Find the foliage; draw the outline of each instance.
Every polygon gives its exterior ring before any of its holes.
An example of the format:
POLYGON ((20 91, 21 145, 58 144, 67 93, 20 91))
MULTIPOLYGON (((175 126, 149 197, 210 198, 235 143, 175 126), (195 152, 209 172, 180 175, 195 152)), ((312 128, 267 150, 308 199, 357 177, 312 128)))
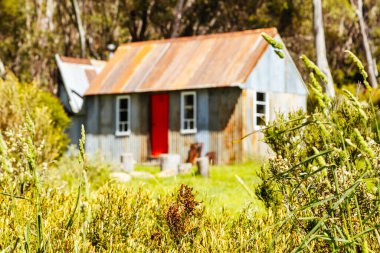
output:
MULTIPOLYGON (((152 194, 146 187, 136 190, 128 186, 109 182, 98 189, 90 187, 91 182, 86 175, 92 173, 88 166, 90 163, 83 152, 79 152, 78 166, 72 171, 69 164, 64 170, 76 177, 79 183, 76 188, 54 183, 50 174, 55 170, 46 170, 34 162, 38 157, 38 153, 34 156, 35 145, 31 141, 34 131, 30 131, 26 141, 28 149, 23 154, 29 162, 25 169, 32 172, 32 176, 23 182, 20 177, 13 177, 10 160, 12 159, 6 153, 7 147, 2 141, 0 147, 0 165, 3 180, 0 195, 0 216, 6 218, 0 220, 0 250, 52 252, 63 251, 67 252, 78 251, 100 252, 139 251, 190 251, 194 252, 215 251, 253 251, 258 252, 269 251, 286 252, 291 250, 294 245, 302 243, 302 235, 288 224, 280 225, 287 233, 275 233, 278 226, 278 220, 286 215, 279 209, 275 214, 269 208, 268 215, 257 217, 256 206, 250 206, 237 216, 232 216, 225 212, 215 214, 204 209, 205 202, 198 200, 190 187, 183 185, 172 194, 165 194, 153 199, 152 194), (22 184, 29 186, 21 192, 18 190, 22 184), (72 172, 81 170, 81 175, 72 172), (294 244, 288 244, 291 237, 294 244), (276 244, 270 243, 275 239, 276 244)), ((35 128, 32 121, 28 120, 26 127, 31 130, 35 128)))
MULTIPOLYGON (((26 148, 23 145, 30 131, 25 124, 26 117, 30 117, 34 124, 35 134, 32 139, 36 146, 36 150, 39 154, 37 163, 49 163, 61 155, 66 148, 68 142, 68 138, 64 131, 70 121, 57 98, 53 97, 50 93, 42 91, 33 83, 21 83, 13 75, 8 74, 4 80, 0 79, 0 99, 1 103, 0 110, 0 127, 5 143, 9 146, 8 154, 15 158, 15 163, 25 163, 21 157, 26 148)), ((17 167, 23 166, 22 164, 18 164, 17 167)))
POLYGON ((148 245, 149 235, 153 225, 153 221, 148 221, 151 216, 153 211, 151 206, 150 199, 146 192, 139 191, 133 192, 121 185, 106 185, 97 192, 97 198, 94 200, 93 207, 92 219, 90 223, 89 240, 96 251, 121 251, 128 248, 142 249, 144 244, 148 245))
POLYGON ((367 80, 368 75, 367 74, 362 63, 358 58, 358 57, 351 52, 352 51, 347 50, 344 52, 346 52, 351 60, 355 63, 359 70, 359 71, 363 78, 363 83, 366 89, 370 91, 371 91, 371 89, 370 85, 367 80))
POLYGON ((195 196, 192 191, 193 189, 190 187, 185 185, 181 185, 179 189, 174 203, 170 204, 166 212, 165 217, 168 226, 171 234, 175 241, 178 243, 182 240, 189 238, 191 243, 197 234, 199 227, 198 228, 199 221, 202 217, 203 211, 200 205, 201 203, 195 200, 195 196))
MULTIPOLYGON (((117 45, 131 41, 165 38, 172 37, 176 17, 181 14, 178 36, 190 36, 276 26, 293 58, 297 58, 302 53, 313 56, 313 52, 312 0, 270 0, 266 1, 248 0, 226 0, 222 1, 194 0, 184 0, 182 12, 178 13, 177 0, 139 0, 105 1, 84 0, 78 1, 85 33, 86 45, 86 57, 101 59, 108 59, 107 44, 112 43, 117 45)), ((53 92, 56 88, 56 65, 53 58, 56 53, 76 57, 80 56, 80 46, 77 26, 71 0, 59 1, 55 0, 43 1, 21 0, 0 0, 0 60, 24 82, 33 79, 53 92)), ((347 0, 327 0, 323 1, 326 42, 329 62, 335 82, 338 86, 354 84, 360 79, 359 72, 341 51, 342 47, 362 56, 361 49, 360 31, 354 11, 347 0)), ((364 12, 375 58, 379 58, 380 50, 378 46, 380 37, 379 27, 379 0, 367 0, 365 4, 364 12)))
MULTIPOLYGON (((278 206, 274 210, 286 215, 278 221, 281 225, 273 229, 273 233, 296 233, 299 240, 288 240, 289 247, 297 251, 308 249, 314 252, 354 252, 358 250, 362 252, 379 251, 380 247, 378 240, 379 212, 379 203, 380 193, 379 189, 380 175, 378 171, 380 151, 379 138, 379 133, 376 127, 377 123, 376 109, 370 100, 365 104, 359 102, 357 98, 347 90, 335 100, 331 100, 321 93, 321 87, 317 88, 318 82, 311 73, 309 85, 315 96, 319 97, 319 104, 313 113, 307 114, 301 111, 295 112, 288 115, 281 115, 264 130, 265 140, 277 155, 270 160, 263 174, 264 187, 261 191, 263 199, 270 202, 268 206, 278 206), (267 194, 269 188, 280 193, 277 197, 267 194)), ((276 245, 276 237, 272 242, 276 245)))
MULTIPOLYGON (((91 183, 97 180, 90 162, 83 151, 84 133, 80 142, 81 147, 78 156, 77 163, 69 163, 65 158, 57 164, 59 168, 47 168, 55 164, 38 163, 42 156, 34 139, 38 130, 31 118, 27 116, 25 120, 25 137, 17 140, 24 149, 16 159, 9 152, 9 147, 0 134, 0 170, 1 174, 0 193, 0 251, 53 252, 71 252, 86 251, 90 252, 151 251, 232 251, 239 248, 243 251, 250 250, 264 250, 266 246, 256 240, 249 240, 256 231, 263 230, 266 221, 273 221, 273 215, 257 222, 254 209, 250 208, 236 217, 224 212, 215 216, 214 212, 206 212, 203 201, 199 200, 190 187, 183 185, 172 194, 164 194, 155 199, 149 190, 141 188, 137 190, 132 187, 109 182, 99 188, 91 187, 91 183), (63 183, 69 176, 76 178, 77 183, 67 184, 63 183), (21 169, 15 167, 14 159, 27 162, 20 163, 21 169), (62 174, 54 176, 53 173, 62 174), (240 229, 244 224, 244 230, 240 229)), ((271 236, 271 232, 266 232, 265 236, 271 236)))
POLYGON ((374 105, 379 106, 380 106, 380 92, 377 91, 379 90, 372 90, 371 92, 363 88, 364 86, 359 83, 356 86, 352 85, 345 85, 340 88, 341 89, 337 89, 337 94, 343 94, 344 90, 348 90, 350 93, 355 94, 355 95, 358 99, 360 101, 363 103, 367 103, 367 101, 372 101, 374 105))
MULTIPOLYGON (((70 147, 70 150, 49 168, 49 173, 44 176, 49 177, 49 181, 57 187, 64 189, 69 192, 75 190, 79 187, 80 183, 78 180, 82 175, 82 164, 78 161, 76 152, 73 148, 75 147, 70 147)), ((93 159, 89 159, 86 164, 86 171, 88 179, 91 183, 90 186, 92 190, 96 190, 105 185, 109 181, 111 180, 110 176, 110 172, 116 167, 99 159, 96 155, 93 159)))
MULTIPOLYGON (((82 175, 78 177, 79 184, 76 190, 66 189, 61 185, 53 183, 49 174, 55 170, 46 170, 35 162, 39 155, 35 153, 36 147, 32 139, 35 131, 30 131, 24 144, 28 147, 23 155, 29 162, 23 166, 32 174, 29 178, 14 177, 12 167, 12 159, 7 153, 8 147, 0 137, 0 167, 2 180, 0 194, 0 250, 4 251, 49 252, 77 252, 84 251, 88 252, 153 251, 194 251, 198 252, 211 251, 233 251, 239 248, 243 251, 252 250, 263 250, 266 246, 255 240, 249 240, 256 231, 263 230, 264 221, 255 221, 254 213, 247 211, 233 219, 226 213, 216 216, 204 212, 201 201, 197 200, 191 188, 183 185, 174 193, 154 199, 149 191, 141 188, 137 191, 125 185, 108 183, 96 190, 92 191, 87 177, 88 167, 88 160, 83 152, 79 152, 78 162, 82 168, 82 175), (29 185, 22 191, 17 190, 23 185, 29 185), (244 230, 240 229, 244 223, 244 230)), ((28 120, 25 126, 31 130, 36 129, 32 121, 28 120)), ((274 216, 270 216, 264 220, 272 221, 274 216)), ((265 236, 271 236, 270 232, 266 232, 265 236)))
POLYGON ((283 44, 277 41, 273 38, 264 32, 261 35, 272 47, 277 55, 282 59, 284 58, 284 53, 282 51, 284 47, 283 44))
MULTIPOLYGON (((296 252, 304 250, 316 252, 376 252, 380 250, 378 229, 380 224, 379 216, 380 182, 379 166, 380 140, 377 118, 378 109, 374 105, 373 96, 375 91, 368 89, 363 103, 347 89, 342 90, 342 94, 333 100, 325 96, 319 82, 323 80, 314 64, 304 56, 306 66, 310 67, 309 86, 317 105, 311 114, 299 111, 286 115, 280 115, 264 129, 265 139, 276 154, 261 171, 262 181, 257 178, 254 172, 237 167, 213 168, 210 179, 201 179, 192 175, 169 179, 152 179, 138 182, 141 187, 137 190, 133 182, 128 186, 109 181, 110 166, 87 158, 83 149, 85 138, 83 129, 77 160, 72 155, 55 162, 61 153, 66 139, 62 132, 68 120, 57 100, 47 93, 41 91, 32 84, 21 84, 12 75, 0 81, 0 215, 0 251, 5 252, 152 252, 296 252), (218 207, 204 195, 194 193, 190 186, 182 185, 183 182, 209 188, 211 193, 236 194, 238 188, 239 196, 226 197, 225 202, 233 202, 240 198, 252 204, 235 216, 223 209, 219 212, 214 212, 218 207), (267 212, 258 212, 259 203, 251 191, 239 177, 243 172, 251 176, 243 175, 249 182, 249 186, 255 187, 258 182, 262 183, 256 192, 266 204, 267 212), (176 187, 174 191, 165 189, 168 185, 176 187), (234 185, 232 174, 238 179, 234 185)), ((363 66, 356 56, 349 53, 349 58, 358 69, 365 81, 366 76, 363 66)))

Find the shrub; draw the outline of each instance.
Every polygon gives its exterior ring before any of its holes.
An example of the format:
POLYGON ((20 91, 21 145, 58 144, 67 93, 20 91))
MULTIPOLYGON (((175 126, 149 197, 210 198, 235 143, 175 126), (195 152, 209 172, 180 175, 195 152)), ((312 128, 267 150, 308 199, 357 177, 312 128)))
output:
MULTIPOLYGON (((347 90, 335 99, 331 99, 322 94, 322 88, 315 74, 311 72, 309 85, 318 104, 314 112, 310 114, 300 111, 285 115, 281 115, 264 130, 265 140, 277 155, 269 160, 269 165, 262 174, 266 183, 260 192, 267 193, 268 189, 281 193, 281 197, 275 199, 276 210, 284 215, 278 219, 278 226, 273 228, 273 233, 279 234, 284 233, 289 235, 288 247, 297 251, 307 249, 314 252, 376 252, 380 250, 379 234, 377 229, 380 225, 379 213, 380 209, 380 187, 379 160, 380 155, 379 134, 377 127, 377 110, 370 99, 365 103, 360 103, 356 97, 347 90), (294 240, 293 233, 300 240, 294 240)), ((273 197, 263 193, 262 198, 273 202, 273 197)), ((277 238, 273 238, 273 244, 276 245, 277 238)), ((366 88, 371 92, 371 87, 366 88)))
POLYGON ((0 130, 3 134, 4 140, 10 148, 9 152, 15 156, 15 160, 20 160, 17 158, 23 150, 16 142, 23 143, 22 139, 26 138, 28 130, 24 125, 28 114, 32 120, 36 131, 33 140, 39 153, 38 159, 37 163, 47 162, 51 162, 62 154, 68 143, 68 138, 64 132, 69 123, 69 119, 59 101, 59 100, 49 93, 41 90, 33 83, 20 83, 17 78, 10 74, 8 74, 3 81, 0 77, 0 130))
POLYGON ((179 189, 175 200, 168 208, 165 215, 165 218, 173 239, 178 243, 182 240, 190 239, 190 242, 192 242, 198 231, 199 227, 199 219, 201 218, 203 211, 201 207, 199 202, 195 200, 195 196, 193 192, 191 187, 182 184, 179 189))
POLYGON ((128 249, 142 250, 150 238, 150 231, 153 226, 154 221, 148 219, 152 213, 152 206, 153 200, 144 192, 140 190, 136 191, 122 185, 106 185, 97 192, 97 198, 93 200, 92 204, 93 212, 88 234, 91 245, 97 252, 108 251, 124 251, 128 249))
MULTIPOLYGON (((34 129, 33 122, 29 119, 24 126, 30 130, 27 137, 21 145, 26 146, 25 152, 19 155, 28 162, 23 164, 23 171, 29 173, 29 177, 23 178, 14 175, 12 157, 8 156, 7 147, 0 135, 0 169, 1 173, 0 198, 0 251, 29 252, 217 252, 230 252, 239 249, 243 251, 252 250, 261 251, 267 247, 258 240, 250 240, 255 231, 263 231, 265 222, 242 214, 236 223, 225 213, 216 217, 206 213, 190 187, 183 185, 175 193, 153 199, 151 191, 141 188, 137 190, 125 185, 108 183, 96 190, 91 190, 87 175, 89 162, 83 151, 84 138, 81 139, 78 160, 75 170, 78 183, 76 191, 51 181, 51 174, 58 171, 48 170, 35 162, 39 154, 35 152, 36 148, 33 142, 34 129), (22 191, 18 190, 22 184, 29 185, 22 191)), ((270 231, 259 238, 270 238, 270 231)), ((267 221, 273 221, 273 215, 267 221)))
MULTIPOLYGON (((59 158, 59 160, 50 166, 49 172, 45 176, 49 178, 50 184, 53 184, 57 187, 61 187, 69 191, 76 189, 80 183, 77 178, 81 178, 83 172, 83 168, 82 164, 78 161, 77 156, 77 152, 72 145, 66 154, 59 158)), ((105 162, 105 161, 97 158, 102 156, 94 156, 93 158, 88 160, 86 166, 86 171, 89 182, 91 182, 91 190, 96 190, 98 189, 110 181, 111 179, 110 175, 111 171, 117 167, 116 165, 105 162)))

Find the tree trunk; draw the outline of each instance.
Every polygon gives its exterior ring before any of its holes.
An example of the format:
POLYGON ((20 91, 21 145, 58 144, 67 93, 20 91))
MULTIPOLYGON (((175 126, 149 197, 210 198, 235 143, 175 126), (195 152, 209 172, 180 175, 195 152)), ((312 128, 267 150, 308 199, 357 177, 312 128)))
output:
POLYGON ((314 35, 315 47, 316 53, 317 65, 320 69, 327 77, 327 83, 324 84, 324 89, 326 94, 330 97, 334 97, 335 95, 334 84, 330 69, 328 63, 326 53, 325 37, 324 32, 323 19, 322 8, 322 4, 321 0, 313 0, 313 15, 314 35))
POLYGON ((183 10, 184 0, 178 0, 175 10, 175 14, 173 28, 171 36, 171 38, 174 38, 178 36, 179 29, 182 16, 183 10))
POLYGON ((0 77, 2 77, 5 73, 5 68, 3 63, 1 59, 0 60, 0 77))
POLYGON ((52 0, 47 0, 46 5, 46 14, 48 30, 52 31, 54 28, 54 19, 53 21, 54 16, 55 2, 52 0))
POLYGON ((76 20, 76 23, 79 34, 80 41, 81 57, 85 57, 86 53, 86 46, 85 31, 82 23, 79 6, 77 0, 71 0, 75 16, 76 20))
POLYGON ((368 67, 368 71, 369 81, 370 85, 374 88, 378 87, 376 76, 376 72, 375 70, 376 66, 373 59, 369 43, 368 38, 366 31, 366 24, 364 20, 363 13, 363 4, 362 0, 358 0, 357 2, 356 13, 357 17, 358 17, 361 35, 362 35, 363 45, 365 51, 368 67))

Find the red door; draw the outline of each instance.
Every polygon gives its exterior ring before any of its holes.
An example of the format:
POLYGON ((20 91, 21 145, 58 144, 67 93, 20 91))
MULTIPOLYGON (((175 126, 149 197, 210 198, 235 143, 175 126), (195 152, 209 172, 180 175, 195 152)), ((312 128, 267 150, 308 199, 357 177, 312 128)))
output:
POLYGON ((168 129, 169 119, 168 115, 169 111, 169 95, 166 93, 162 94, 154 94, 150 96, 151 102, 151 155, 154 157, 164 153, 168 153, 168 129))

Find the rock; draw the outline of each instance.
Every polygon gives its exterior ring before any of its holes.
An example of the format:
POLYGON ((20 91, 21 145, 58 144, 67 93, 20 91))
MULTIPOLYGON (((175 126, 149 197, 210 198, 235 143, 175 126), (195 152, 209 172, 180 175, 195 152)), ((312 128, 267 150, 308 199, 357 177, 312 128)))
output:
POLYGON ((112 172, 111 174, 110 172, 110 177, 114 180, 118 182, 119 182, 123 183, 128 182, 132 179, 131 175, 128 174, 124 172, 112 172))

